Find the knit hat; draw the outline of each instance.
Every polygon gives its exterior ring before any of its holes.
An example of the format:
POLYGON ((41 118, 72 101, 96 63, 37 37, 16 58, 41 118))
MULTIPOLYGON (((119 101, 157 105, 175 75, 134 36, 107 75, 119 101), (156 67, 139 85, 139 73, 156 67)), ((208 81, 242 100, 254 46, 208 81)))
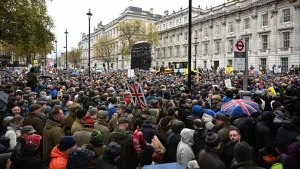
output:
POLYGON ((148 145, 149 146, 146 146, 138 156, 137 158, 140 164, 140 165, 144 166, 145 165, 151 165, 152 163, 152 156, 154 152, 154 148, 153 147, 148 145))
POLYGON ((103 144, 102 140, 102 136, 101 132, 96 129, 93 129, 91 132, 91 137, 90 135, 89 143, 96 147, 102 146, 103 144))
POLYGON ((209 109, 206 109, 204 113, 209 115, 213 117, 217 116, 216 115, 215 112, 209 109))
POLYGON ((91 151, 87 149, 81 148, 77 148, 73 150, 72 150, 68 156, 67 165, 66 164, 66 169, 73 169, 77 168, 84 169, 88 169, 92 160, 94 156, 94 153, 91 151))
POLYGON ((234 150, 234 157, 237 161, 238 162, 248 161, 251 160, 252 155, 251 150, 251 148, 248 143, 244 142, 240 142, 236 144, 234 150))
POLYGON ((242 116, 246 115, 245 114, 244 110, 239 106, 235 106, 233 109, 231 114, 231 118, 236 118, 242 116))
POLYGON ((84 123, 84 127, 94 127, 94 120, 93 119, 89 117, 90 118, 86 118, 84 123))
POLYGON ((200 116, 202 116, 202 110, 203 110, 201 106, 197 105, 195 105, 192 107, 192 111, 195 115, 200 116))
POLYGON ((32 104, 31 106, 30 104, 29 111, 30 112, 32 112, 39 109, 41 106, 38 104, 32 104))
POLYGON ((74 137, 72 136, 64 136, 60 141, 58 147, 59 150, 61 151, 65 151, 69 149, 75 145, 76 145, 76 141, 74 137))
POLYGON ((206 139, 206 146, 211 147, 213 148, 218 146, 220 142, 220 138, 219 138, 218 134, 217 134, 210 132, 208 134, 207 132, 206 139))
POLYGON ((28 145, 31 144, 32 145, 39 146, 40 145, 40 141, 42 138, 40 135, 36 134, 31 134, 33 135, 29 135, 26 139, 26 143, 24 144, 28 145))

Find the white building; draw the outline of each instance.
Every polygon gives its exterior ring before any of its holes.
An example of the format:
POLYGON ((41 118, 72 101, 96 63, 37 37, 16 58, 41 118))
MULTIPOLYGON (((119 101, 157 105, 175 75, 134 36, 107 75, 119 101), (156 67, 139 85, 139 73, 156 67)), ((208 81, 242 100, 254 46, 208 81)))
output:
MULTIPOLYGON (((299 1, 296 3, 291 3, 287 0, 240 0, 240 2, 229 2, 215 7, 203 9, 199 8, 193 8, 192 28, 193 32, 192 37, 193 44, 192 53, 192 64, 194 61, 196 52, 197 67, 208 68, 226 67, 228 65, 234 65, 233 43, 235 39, 242 38, 249 41, 248 48, 249 64, 257 68, 262 65, 265 69, 275 64, 282 66, 282 71, 286 72, 291 65, 300 65, 300 6, 299 1), (197 37, 197 43, 195 43, 195 37, 197 37)), ((165 13, 164 17, 156 22, 161 37, 159 43, 156 47, 153 65, 158 66, 162 65, 166 66, 175 60, 187 60, 188 50, 188 9, 181 10, 171 14, 165 13)))
MULTIPOLYGON (((96 63, 97 65, 96 69, 103 68, 102 64, 103 64, 100 60, 93 57, 94 52, 93 50, 93 46, 98 40, 101 36, 109 36, 113 38, 115 40, 112 44, 113 50, 113 55, 112 57, 114 61, 113 64, 113 68, 123 69, 127 69, 129 66, 130 62, 130 58, 124 58, 120 55, 121 43, 118 38, 118 34, 119 32, 117 29, 118 24, 124 21, 132 20, 135 19, 139 19, 144 21, 147 23, 153 23, 161 18, 161 15, 154 14, 152 8, 148 11, 142 10, 142 8, 135 7, 131 6, 127 7, 124 12, 119 15, 119 17, 109 23, 105 25, 103 25, 101 21, 99 23, 96 28, 95 27, 93 31, 91 34, 91 43, 90 41, 91 51, 90 55, 91 57, 91 67, 94 67, 96 63)), ((82 40, 78 43, 78 48, 82 50, 82 66, 85 68, 89 67, 88 66, 88 34, 83 33, 82 36, 82 40)))

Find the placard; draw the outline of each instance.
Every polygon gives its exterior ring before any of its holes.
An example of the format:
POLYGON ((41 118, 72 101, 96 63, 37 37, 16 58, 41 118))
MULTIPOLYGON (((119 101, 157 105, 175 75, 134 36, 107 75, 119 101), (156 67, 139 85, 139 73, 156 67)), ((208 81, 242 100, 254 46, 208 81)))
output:
POLYGON ((231 80, 229 79, 225 79, 225 84, 226 88, 231 88, 232 87, 231 80))

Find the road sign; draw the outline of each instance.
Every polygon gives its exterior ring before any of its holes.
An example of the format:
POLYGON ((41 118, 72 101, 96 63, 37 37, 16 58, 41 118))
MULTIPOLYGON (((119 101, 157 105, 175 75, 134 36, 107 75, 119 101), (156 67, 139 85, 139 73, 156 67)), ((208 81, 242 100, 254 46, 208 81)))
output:
POLYGON ((237 53, 244 52, 245 52, 245 41, 243 40, 235 40, 234 47, 234 52, 239 52, 237 53))
POLYGON ((245 58, 243 58, 235 57, 234 60, 234 69, 237 71, 244 71, 245 69, 245 58))

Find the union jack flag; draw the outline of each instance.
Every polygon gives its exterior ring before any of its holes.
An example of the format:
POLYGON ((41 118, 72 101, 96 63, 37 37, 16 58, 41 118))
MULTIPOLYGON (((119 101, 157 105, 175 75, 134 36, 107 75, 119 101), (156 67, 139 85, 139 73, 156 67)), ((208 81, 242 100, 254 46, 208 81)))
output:
POLYGON ((221 106, 221 111, 223 111, 227 113, 225 114, 231 115, 231 113, 234 108, 234 107, 239 106, 241 107, 246 115, 249 116, 254 113, 258 111, 259 109, 258 104, 252 101, 247 100, 243 100, 239 99, 241 100, 233 100, 230 102, 226 103, 221 106))
POLYGON ((134 83, 130 84, 127 84, 127 86, 131 96, 131 100, 136 107, 137 105, 141 107, 143 107, 147 106, 147 103, 144 95, 143 90, 140 84, 138 83, 134 83))

